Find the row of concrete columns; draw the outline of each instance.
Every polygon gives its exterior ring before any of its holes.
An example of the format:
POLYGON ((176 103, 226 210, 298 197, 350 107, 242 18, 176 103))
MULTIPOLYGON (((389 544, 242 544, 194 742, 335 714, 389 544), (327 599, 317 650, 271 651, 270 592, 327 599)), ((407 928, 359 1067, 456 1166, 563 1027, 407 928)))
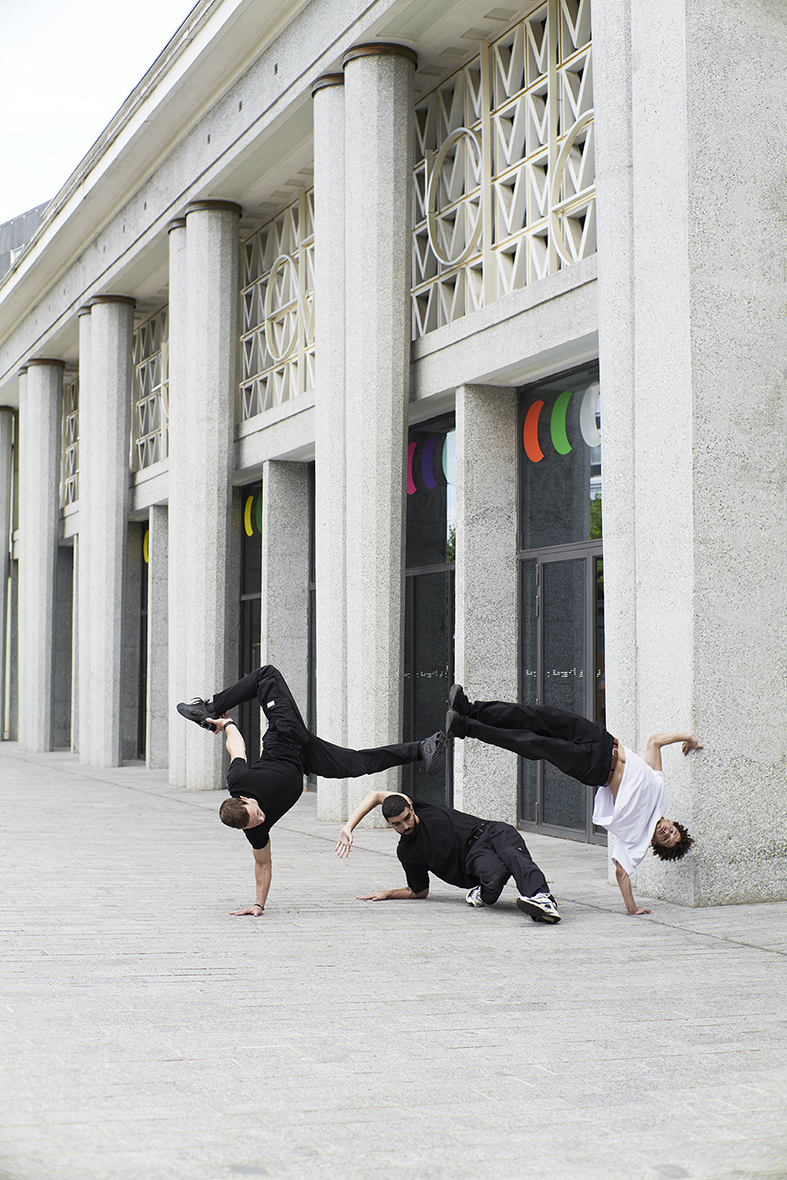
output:
MULTIPOLYGON (((239 206, 227 201, 193 203, 169 228, 169 498, 148 514, 148 650, 141 657, 134 647, 134 611, 128 607, 127 558, 142 543, 138 525, 129 530, 129 418, 132 396, 133 299, 121 294, 97 297, 80 311, 80 503, 74 566, 78 607, 74 621, 73 742, 83 764, 111 767, 130 755, 128 734, 134 730, 140 658, 148 659, 147 756, 149 766, 169 765, 171 783, 206 789, 221 781, 223 746, 183 723, 174 710, 177 700, 210 693, 237 675, 238 564, 233 535, 233 450, 239 206)), ((314 90, 315 135, 317 336, 315 547, 317 591, 317 707, 320 733, 331 741, 359 747, 401 739, 404 492, 409 373, 409 300, 413 71, 415 54, 404 46, 374 45, 348 53, 344 74, 322 78, 314 90)), ((57 560, 62 361, 32 361, 22 379, 21 412, 20 627, 27 655, 19 662, 20 740, 26 749, 47 750, 53 745, 54 602, 57 560)), ((282 666, 298 699, 306 704, 309 535, 307 469, 302 463, 270 461, 263 468, 262 660, 282 666)), ((466 388, 459 392, 457 411, 457 495, 465 495, 465 435, 484 437, 487 456, 499 456, 502 469, 489 461, 489 503, 499 507, 499 486, 513 487, 513 394, 466 388)), ((344 819, 368 783, 322 782, 319 805, 324 818, 344 819)), ((475 577, 488 578, 488 548, 480 565, 460 529, 457 596, 473 595, 475 577)), ((499 546, 511 568, 498 583, 502 610, 515 616, 515 569, 510 558, 513 511, 505 515, 499 546)), ((474 662, 475 640, 459 632, 457 666, 474 662)), ((497 665, 504 674, 516 664, 506 642, 497 665)), ((376 785, 396 787, 395 771, 376 785)), ((474 489, 474 504, 484 506, 483 490, 474 489)), ((489 656, 492 638, 479 637, 489 656)))

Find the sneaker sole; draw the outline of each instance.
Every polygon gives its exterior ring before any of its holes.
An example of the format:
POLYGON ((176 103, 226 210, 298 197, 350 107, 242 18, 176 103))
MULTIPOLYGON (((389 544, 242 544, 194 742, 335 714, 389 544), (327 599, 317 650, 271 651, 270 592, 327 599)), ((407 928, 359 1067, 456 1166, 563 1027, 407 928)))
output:
POLYGON ((444 739, 435 749, 431 756, 426 763, 425 767, 427 775, 435 775, 444 769, 446 760, 446 742, 444 739))
POLYGON ((205 720, 201 720, 191 715, 189 711, 191 707, 180 702, 176 707, 179 714, 186 719, 215 734, 215 727, 205 720))
POLYGON ((549 924, 556 924, 560 922, 560 916, 554 915, 543 909, 534 903, 518 898, 516 902, 517 908, 521 911, 527 914, 536 921, 540 921, 549 924))

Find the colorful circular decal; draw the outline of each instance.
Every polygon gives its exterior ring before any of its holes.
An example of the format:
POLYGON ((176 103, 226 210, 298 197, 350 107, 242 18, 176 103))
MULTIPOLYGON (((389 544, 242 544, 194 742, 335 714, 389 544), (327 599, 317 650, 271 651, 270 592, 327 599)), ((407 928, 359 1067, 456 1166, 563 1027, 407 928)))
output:
POLYGON ((564 391, 557 399, 553 408, 550 425, 552 441, 556 451, 561 454, 568 454, 572 449, 566 433, 566 416, 569 403, 573 395, 573 391, 564 391))
MULTIPOLYGON (((596 381, 589 385, 583 394, 579 412, 579 429, 584 442, 590 449, 601 445, 601 434, 596 421, 600 395, 600 384, 596 381)), ((565 390, 556 397, 550 417, 550 436, 555 452, 561 455, 568 455, 573 449, 567 433, 567 413, 574 391, 565 390)), ((538 440, 539 418, 545 403, 540 399, 530 405, 526 414, 523 432, 523 441, 526 455, 531 462, 538 463, 545 457, 538 440)))
POLYGON ((524 446, 528 458, 535 463, 541 461, 544 457, 538 442, 538 421, 544 402, 540 400, 533 403, 528 410, 525 421, 523 433, 524 446))
POLYGON ((438 436, 432 434, 428 439, 424 447, 421 463, 421 471, 424 483, 427 488, 432 489, 436 488, 437 484, 433 471, 433 457, 436 444, 438 440, 438 436))

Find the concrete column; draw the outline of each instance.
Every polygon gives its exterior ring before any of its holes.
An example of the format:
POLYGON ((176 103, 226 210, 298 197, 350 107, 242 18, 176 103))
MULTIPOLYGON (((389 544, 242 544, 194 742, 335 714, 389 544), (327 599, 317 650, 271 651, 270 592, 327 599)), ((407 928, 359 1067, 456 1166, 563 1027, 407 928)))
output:
MULTIPOLYGON (((517 700, 517 641, 516 480, 517 391, 500 387, 460 386, 456 393, 456 627, 455 676, 472 699, 517 700)), ((476 742, 454 741, 454 803, 461 810, 514 824, 517 818, 517 757, 510 752, 476 742)))
MULTIPOLYGON (((177 457, 178 478, 170 482, 171 540, 174 559, 182 563, 183 577, 177 581, 183 596, 176 608, 188 633, 185 669, 186 698, 211 695, 225 684, 227 645, 238 641, 234 628, 230 628, 226 566, 230 537, 234 424, 235 419, 238 280, 238 206, 229 202, 205 201, 187 207, 186 254, 187 321, 175 354, 180 370, 173 393, 179 401, 174 421, 170 419, 170 448, 177 457)), ((206 734, 193 725, 187 726, 185 784, 196 789, 214 789, 222 783, 223 765, 222 743, 205 741, 206 734)))
MULTIPOLYGON (((80 362, 80 547, 81 553, 79 646, 80 650, 80 760, 85 766, 118 766, 122 758, 122 694, 128 689, 123 678, 123 610, 129 499, 129 441, 132 365, 133 298, 106 294, 93 300, 90 307, 89 360, 83 381, 82 358, 80 362)), ((87 329, 80 330, 80 353, 88 335, 87 329)))
POLYGON ((79 536, 75 535, 73 539, 72 553, 73 559, 71 649, 71 707, 70 748, 72 753, 78 753, 79 749, 79 565, 80 561, 79 542, 79 536))
POLYGON ((637 407, 634 395, 635 340, 634 335, 634 246, 632 121, 631 0, 613 0, 593 8, 593 77, 594 81, 598 256, 598 306, 602 423, 614 424, 603 436, 603 516, 607 724, 613 732, 626 735, 628 744, 636 743, 639 687, 636 663, 636 620, 637 608, 636 553, 639 539, 631 506, 635 503, 635 452, 632 442, 635 436, 637 407))
MULTIPOLYGON (((774 171, 773 127, 783 127, 783 97, 787 81, 787 14, 760 3, 746 8, 745 20, 735 2, 670 0, 657 11, 630 4, 632 145, 631 224, 626 226, 626 203, 608 213, 621 219, 620 252, 633 242, 633 293, 626 330, 633 342, 633 375, 616 396, 636 403, 631 445, 637 478, 635 503, 605 500, 605 527, 618 531, 622 514, 632 514, 637 544, 627 582, 637 587, 636 616, 626 613, 615 643, 629 647, 626 658, 608 651, 608 682, 631 668, 638 681, 636 732, 619 735, 641 749, 650 731, 693 728, 707 749, 684 760, 674 750, 664 752, 670 817, 686 823, 697 841, 693 852, 676 866, 648 857, 637 872, 637 890, 685 904, 706 905, 787 897, 787 811, 784 790, 787 639, 787 535, 781 525, 787 482, 784 415, 787 357, 783 236, 773 233, 774 195, 781 183, 774 171), (736 46, 721 79, 713 58, 719 44, 736 46), (729 119, 729 112, 745 112, 757 94, 757 120, 729 119)), ((624 335, 607 330, 605 345, 614 358, 626 345, 624 335)), ((614 4, 618 28, 629 18, 614 4)), ((612 259, 618 274, 626 262, 612 259)))
POLYGON ((147 553, 148 596, 146 762, 147 768, 154 769, 168 767, 169 703, 168 670, 168 513, 165 505, 153 505, 149 510, 147 553))
MULTIPOLYGON (((339 745, 347 745, 347 613, 345 343, 345 233, 344 74, 331 74, 319 79, 313 88, 314 108, 316 348, 315 455, 315 521, 317 722, 319 735, 339 745)), ((347 816, 347 780, 318 780, 318 813, 321 820, 342 822, 347 816)))
POLYGON ((21 749, 38 752, 52 750, 53 737, 55 601, 57 569, 58 524, 58 494, 60 462, 63 360, 30 360, 23 395, 20 390, 20 469, 19 738, 21 749))
POLYGON ((186 262, 186 218, 178 218, 169 224, 169 480, 168 537, 168 760, 170 784, 184 786, 186 782, 186 759, 187 725, 176 711, 177 703, 199 695, 201 690, 187 683, 186 654, 189 633, 188 620, 184 605, 186 588, 189 516, 188 495, 185 490, 179 495, 176 489, 189 488, 188 451, 189 422, 186 331, 188 320, 186 262))
POLYGON ((294 462, 270 461, 263 464, 263 494, 261 630, 261 662, 273 664, 282 671, 305 719, 307 713, 308 689, 308 618, 309 536, 308 471, 306 464, 294 462))
POLYGON ((77 618, 75 659, 78 695, 74 741, 75 751, 81 754, 83 740, 88 753, 87 733, 82 732, 83 721, 90 705, 90 654, 88 630, 91 613, 90 595, 92 582, 89 567, 90 546, 83 540, 87 536, 90 504, 84 492, 84 473, 90 466, 90 432, 84 426, 85 406, 90 404, 90 381, 92 325, 90 304, 79 309, 79 373, 80 395, 80 471, 79 532, 77 540, 77 618))
POLYGON ((7 665, 10 598, 10 584, 12 524, 14 446, 15 414, 13 407, 1 406, 0 411, 0 732, 5 731, 6 696, 10 686, 7 682, 7 665))
MULTIPOLYGON (((409 291, 410 287, 414 52, 403 46, 379 44, 355 48, 345 56, 345 104, 346 224, 354 228, 346 237, 347 590, 348 742, 355 747, 394 742, 401 737, 402 716, 404 480, 410 349, 409 291)), ((400 774, 394 770, 374 778, 379 789, 398 789, 400 774)), ((350 810, 370 784, 354 779, 347 792, 350 810)))

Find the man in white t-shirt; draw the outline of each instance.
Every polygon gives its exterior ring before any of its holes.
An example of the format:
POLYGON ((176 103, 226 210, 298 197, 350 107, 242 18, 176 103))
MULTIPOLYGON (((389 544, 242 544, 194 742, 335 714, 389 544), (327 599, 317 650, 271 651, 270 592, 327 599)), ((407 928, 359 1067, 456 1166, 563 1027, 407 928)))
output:
POLYGON ((451 687, 445 731, 448 737, 473 738, 510 750, 530 760, 544 759, 581 783, 597 786, 593 820, 616 837, 612 855, 616 865, 616 878, 629 916, 652 913, 636 904, 629 877, 650 850, 664 860, 680 860, 694 843, 684 826, 665 817, 666 796, 661 759, 661 747, 680 742, 685 756, 692 750, 702 748, 691 733, 654 734, 648 741, 644 760, 618 742, 601 724, 565 711, 545 706, 528 706, 498 702, 470 702, 459 684, 451 687))

